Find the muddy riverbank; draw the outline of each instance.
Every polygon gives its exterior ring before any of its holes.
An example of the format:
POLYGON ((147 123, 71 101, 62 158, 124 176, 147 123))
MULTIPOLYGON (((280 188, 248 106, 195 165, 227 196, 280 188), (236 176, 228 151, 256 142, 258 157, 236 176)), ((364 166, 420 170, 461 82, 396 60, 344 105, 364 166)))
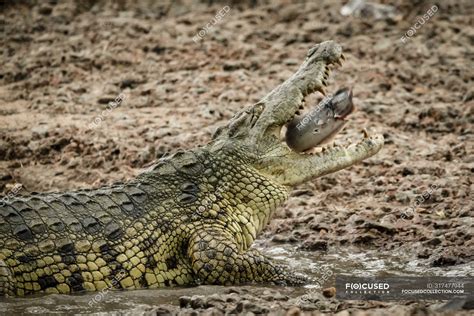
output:
MULTIPOLYGON (((356 111, 338 141, 360 138, 360 130, 364 127, 384 134, 386 145, 380 153, 361 164, 297 187, 260 237, 257 246, 269 255, 288 263, 296 270, 324 280, 324 288, 331 288, 336 273, 432 275, 474 275, 474 262, 472 176, 474 165, 473 145, 474 101, 473 79, 474 7, 472 1, 415 2, 394 0, 395 15, 377 20, 374 15, 344 16, 339 13, 344 2, 327 0, 317 2, 267 1, 229 1, 155 3, 151 1, 40 1, 33 5, 23 0, 6 5, 0 74, 0 189, 4 195, 92 187, 132 178, 166 153, 191 148, 209 141, 211 133, 242 107, 256 102, 295 71, 312 44, 331 39, 341 43, 347 60, 329 79, 329 94, 343 87, 352 87, 356 111), (438 10, 410 37, 401 40, 414 23, 436 3, 438 10)), ((300 311, 365 315, 426 315, 438 312, 468 314, 473 303, 340 301, 308 288, 295 288, 248 286, 225 288, 203 286, 195 288, 124 292, 112 292, 91 309, 87 304, 93 295, 63 296, 56 295, 29 299, 1 299, 0 312, 48 313, 72 313, 203 312, 208 314, 226 312, 278 313, 295 315, 300 311)), ((322 97, 316 94, 307 100, 308 105, 317 103, 322 97)))

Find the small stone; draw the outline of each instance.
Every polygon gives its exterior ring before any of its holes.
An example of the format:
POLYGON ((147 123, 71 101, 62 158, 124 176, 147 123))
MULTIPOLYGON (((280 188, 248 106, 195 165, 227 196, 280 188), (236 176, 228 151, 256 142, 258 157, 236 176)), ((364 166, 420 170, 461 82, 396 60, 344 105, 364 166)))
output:
POLYGON ((167 48, 159 45, 157 45, 151 49, 152 52, 159 55, 163 53, 167 50, 167 48))
POLYGON ((142 82, 133 78, 128 78, 123 80, 120 83, 120 88, 123 89, 128 88, 133 89, 142 82))
POLYGON ((49 129, 47 125, 38 125, 40 126, 36 126, 31 129, 32 134, 37 134, 40 138, 47 137, 48 135, 48 131, 49 129))
POLYGON ((108 104, 112 102, 115 102, 116 97, 112 96, 105 96, 107 97, 102 97, 97 100, 98 103, 101 104, 108 104))
POLYGON ((52 11, 52 8, 49 6, 48 6, 44 5, 46 6, 41 6, 38 11, 40 14, 45 15, 50 15, 52 11))
POLYGON ((328 242, 324 240, 319 240, 309 239, 311 240, 306 240, 303 244, 301 248, 306 250, 313 251, 326 251, 328 247, 328 242))
POLYGON ((462 100, 463 103, 465 103, 474 99, 474 90, 471 90, 467 92, 464 96, 462 100))
POLYGON ((462 263, 462 259, 461 259, 448 251, 442 252, 444 253, 433 255, 431 258, 431 266, 436 267, 440 267, 451 266, 457 264, 462 263))
POLYGON ((351 239, 352 243, 357 244, 368 244, 372 242, 374 240, 379 239, 377 238, 379 237, 372 233, 365 233, 367 234, 363 234, 357 235, 351 239))
POLYGON ((206 302, 204 301, 204 297, 200 296, 193 296, 191 299, 191 307, 195 309, 201 309, 206 308, 206 302))
POLYGON ((268 309, 265 307, 252 302, 246 301, 244 303, 244 309, 246 312, 250 312, 256 314, 264 314, 268 312, 268 309))
POLYGON ((295 306, 291 307, 286 313, 286 316, 297 316, 301 315, 301 309, 299 307, 295 306))
MULTIPOLYGON (((160 316, 164 316, 173 315, 172 310, 165 307, 158 307, 158 308, 154 310, 153 309, 154 315, 160 316)), ((152 312, 151 314, 153 314, 152 312)))
POLYGON ((191 301, 191 297, 187 296, 183 296, 179 298, 179 303, 181 308, 185 308, 189 306, 191 301))
POLYGON ((241 314, 243 310, 244 304, 243 306, 243 302, 238 302, 235 308, 231 311, 230 312, 229 314, 241 314))
POLYGON ((415 173, 413 169, 414 168, 404 167, 402 170, 402 176, 414 175, 415 173))
POLYGON ((226 71, 234 71, 239 69, 243 67, 242 64, 238 63, 230 62, 226 62, 223 66, 223 70, 226 71))
POLYGON ((281 243, 289 242, 288 241, 288 237, 281 234, 277 234, 272 237, 272 242, 281 243))
POLYGON ((331 288, 327 288, 323 289, 322 293, 326 298, 330 298, 335 296, 336 292, 336 291, 335 287, 329 287, 331 288))
POLYGON ((362 227, 368 229, 375 229, 383 233, 386 233, 391 234, 396 232, 396 228, 392 225, 388 223, 382 223, 375 221, 370 220, 366 220, 362 227))
POLYGON ((441 238, 437 237, 433 238, 425 242, 424 245, 429 246, 436 246, 442 243, 442 242, 441 238))

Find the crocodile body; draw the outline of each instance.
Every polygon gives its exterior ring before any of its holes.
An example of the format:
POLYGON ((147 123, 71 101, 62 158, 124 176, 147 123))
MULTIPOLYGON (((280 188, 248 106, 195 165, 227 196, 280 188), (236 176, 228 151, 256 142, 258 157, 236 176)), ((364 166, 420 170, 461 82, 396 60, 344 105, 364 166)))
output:
MULTIPOLYGON (((266 272, 277 281, 280 276, 278 270, 261 271, 254 275, 251 269, 237 270, 237 258, 232 259, 233 255, 248 249, 257 235, 268 221, 274 209, 287 198, 287 189, 270 181, 239 161, 239 156, 221 153, 214 157, 205 148, 189 152, 179 152, 155 166, 153 172, 148 173, 129 183, 92 190, 85 190, 62 194, 47 194, 15 199, 2 208, 2 215, 0 248, 3 261, 9 268, 4 266, 1 273, 7 294, 27 294, 42 290, 53 293, 66 293, 85 290, 101 290, 115 283, 118 288, 135 288, 190 284, 200 282, 226 284, 225 273, 236 272, 229 282, 236 283, 263 280, 266 272), (226 246, 225 240, 233 236, 237 241, 226 246), (189 257, 193 257, 195 266, 199 267, 196 276, 189 257), (223 239, 217 250, 209 245, 223 239), (5 231, 14 233, 4 237, 5 231), (225 265, 220 264, 225 257, 225 265)), ((256 260, 266 260, 262 257, 249 255, 242 267, 254 265, 256 260)))
POLYGON ((252 282, 271 282, 285 284, 300 284, 306 281, 303 276, 295 275, 250 247, 268 222, 276 208, 285 201, 292 186, 312 178, 345 168, 376 153, 381 147, 380 136, 365 139, 353 149, 335 148, 311 157, 294 152, 275 138, 274 127, 282 125, 292 117, 305 95, 321 88, 315 81, 320 75, 319 68, 331 63, 332 55, 326 56, 327 50, 340 47, 331 41, 316 46, 296 74, 260 102, 237 113, 230 123, 219 130, 208 145, 186 152, 181 151, 159 161, 153 168, 129 182, 90 190, 82 190, 65 193, 49 193, 14 198, 0 206, 0 295, 21 296, 40 292, 51 293, 68 293, 116 288, 123 289, 199 284, 238 284, 252 282))

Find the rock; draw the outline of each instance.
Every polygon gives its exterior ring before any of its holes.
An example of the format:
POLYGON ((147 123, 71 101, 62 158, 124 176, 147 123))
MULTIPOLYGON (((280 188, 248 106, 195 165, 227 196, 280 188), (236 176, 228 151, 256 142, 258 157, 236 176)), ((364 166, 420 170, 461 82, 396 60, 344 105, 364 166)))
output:
POLYGON ((287 5, 289 6, 285 6, 279 10, 278 11, 279 21, 282 22, 290 22, 295 20, 301 13, 301 12, 297 7, 291 6, 287 5))
POLYGON ((31 129, 32 134, 40 138, 44 138, 49 136, 49 129, 48 125, 42 125, 44 124, 40 125, 39 125, 32 128, 31 129))
POLYGON ((225 63, 224 62, 223 69, 225 71, 234 71, 244 67, 243 66, 242 63, 238 63, 230 61, 225 63))
POLYGON ((329 287, 331 288, 327 288, 323 289, 322 293, 326 298, 330 298, 335 296, 336 294, 336 288, 334 287, 329 287))
POLYGON ((189 306, 191 301, 191 297, 187 296, 183 296, 179 298, 179 303, 180 307, 185 308, 183 307, 187 307, 189 306))
POLYGON ((470 101, 474 99, 474 89, 470 89, 472 90, 467 91, 463 97, 462 102, 465 103, 470 101))
POLYGON ((402 170, 402 176, 414 175, 415 173, 413 168, 408 167, 404 167, 402 170))
POLYGON ((6 158, 7 152, 9 148, 9 143, 1 139, 0 140, 0 159, 3 160, 6 158))
POLYGON ((324 230, 328 231, 330 230, 330 226, 326 223, 326 220, 324 216, 320 215, 316 215, 314 219, 308 224, 308 226, 311 230, 318 231, 324 230))
POLYGON ((230 312, 229 314, 240 314, 242 313, 244 309, 244 305, 243 302, 238 302, 235 308, 231 311, 230 312))
POLYGON ((304 241, 302 247, 301 245, 301 249, 312 251, 326 251, 328 248, 328 243, 326 240, 310 239, 304 241))
POLYGON ((301 314, 301 309, 299 307, 295 306, 291 307, 291 308, 287 310, 286 315, 287 316, 300 316, 301 314))
POLYGON ((368 229, 375 229, 383 233, 385 233, 392 234, 396 232, 396 228, 392 225, 388 223, 382 223, 370 220, 366 220, 362 227, 368 229))
POLYGON ((59 151, 69 144, 70 143, 70 139, 66 138, 62 137, 64 138, 60 138, 51 145, 51 148, 54 150, 59 151))
POLYGON ((289 297, 280 293, 281 292, 265 291, 261 297, 263 299, 267 301, 288 301, 289 299, 289 297))
POLYGON ((372 19, 381 20, 393 21, 401 19, 402 16, 398 12, 396 7, 390 5, 364 1, 365 0, 353 0, 347 2, 340 10, 340 14, 344 16, 352 15, 358 18, 368 21, 372 19))
POLYGON ((281 243, 285 243, 290 241, 290 237, 282 234, 277 234, 272 237, 272 242, 281 243))
POLYGON ((150 50, 154 53, 159 55, 164 53, 167 49, 168 48, 158 45, 155 46, 150 50))
POLYGON ((353 237, 351 241, 355 244, 364 244, 369 243, 379 238, 378 236, 372 233, 367 233, 363 234, 359 234, 353 237))
POLYGON ((131 78, 126 78, 128 79, 123 79, 120 83, 120 88, 123 89, 128 88, 133 89, 142 82, 142 81, 131 78))
POLYGON ((299 190, 293 190, 290 194, 291 197, 306 196, 313 196, 315 195, 313 191, 306 189, 301 189, 299 190))
POLYGON ((442 243, 442 239, 440 237, 436 237, 434 238, 433 238, 425 242, 424 241, 424 245, 429 246, 436 246, 441 244, 442 243))
POLYGON ((261 314, 268 313, 269 311, 269 309, 263 306, 257 304, 253 302, 245 301, 243 301, 243 307, 244 311, 249 312, 256 314, 261 314))
POLYGON ((240 294, 242 292, 241 289, 235 287, 232 287, 228 288, 228 289, 224 291, 224 293, 231 294, 240 294))
POLYGON ((281 294, 280 292, 276 292, 275 294, 274 292, 273 299, 276 301, 288 301, 289 299, 290 298, 286 295, 281 294))
POLYGON ((190 304, 192 308, 197 309, 202 309, 207 307, 206 301, 204 296, 196 296, 198 295, 191 297, 191 301, 190 304))
POLYGON ((432 254, 432 249, 427 248, 423 248, 418 251, 417 256, 418 258, 425 259, 429 258, 432 254))
POLYGON ((172 309, 161 306, 154 310, 153 311, 153 315, 160 316, 170 316, 174 314, 172 309))
POLYGON ((38 12, 43 15, 49 15, 51 14, 53 9, 51 9, 53 8, 47 5, 44 5, 39 8, 38 12))
POLYGON ((224 310, 218 308, 212 307, 213 308, 209 308, 204 311, 200 313, 199 314, 199 315, 208 316, 218 316, 225 315, 224 310))
POLYGON ((103 96, 105 97, 101 97, 96 101, 100 104, 108 104, 112 102, 115 102, 116 98, 117 97, 111 96, 103 96))
POLYGON ((438 255, 434 255, 431 259, 431 266, 436 267, 452 266, 458 263, 458 257, 445 253, 443 253, 438 255))

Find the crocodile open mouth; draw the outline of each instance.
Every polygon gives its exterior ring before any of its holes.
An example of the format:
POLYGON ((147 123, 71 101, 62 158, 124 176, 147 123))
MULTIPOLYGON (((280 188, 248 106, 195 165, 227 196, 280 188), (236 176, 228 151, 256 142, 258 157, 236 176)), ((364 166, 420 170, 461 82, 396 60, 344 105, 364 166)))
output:
MULTIPOLYGON (((287 122, 285 131, 284 140, 288 146, 295 152, 316 153, 331 148, 339 149, 350 148, 361 145, 372 140, 380 141, 380 135, 370 136, 364 128, 363 133, 363 139, 359 142, 355 144, 348 144, 343 147, 328 144, 343 128, 347 122, 347 118, 355 109, 352 99, 352 89, 348 88, 342 88, 333 94, 326 97, 315 107, 307 113, 300 115, 300 110, 304 110, 305 104, 304 98, 295 114, 287 122)), ((321 80, 314 80, 314 85, 309 86, 304 93, 304 97, 317 91, 326 96, 324 89, 326 87, 330 72, 330 65, 336 65, 341 66, 345 57, 341 52, 338 58, 326 61, 325 65, 321 69, 321 80)))
MULTIPOLYGON (((349 167, 374 155, 383 148, 384 140, 383 135, 375 134, 371 136, 364 130, 363 138, 359 141, 352 143, 348 138, 345 145, 327 144, 345 125, 347 119, 354 110, 354 106, 352 102, 352 90, 347 88, 341 89, 312 109, 307 113, 300 115, 300 110, 304 110, 305 98, 309 95, 318 91, 324 95, 332 66, 341 65, 344 58, 341 46, 333 41, 327 41, 314 45, 308 52, 305 60, 294 74, 264 97, 261 101, 250 107, 245 116, 240 115, 235 118, 229 129, 236 136, 240 126, 245 126, 240 122, 251 122, 251 131, 250 146, 255 145, 258 155, 256 166, 262 173, 270 175, 275 181, 284 185, 293 186, 349 167)), ((336 140, 340 144, 344 141, 336 140)))

